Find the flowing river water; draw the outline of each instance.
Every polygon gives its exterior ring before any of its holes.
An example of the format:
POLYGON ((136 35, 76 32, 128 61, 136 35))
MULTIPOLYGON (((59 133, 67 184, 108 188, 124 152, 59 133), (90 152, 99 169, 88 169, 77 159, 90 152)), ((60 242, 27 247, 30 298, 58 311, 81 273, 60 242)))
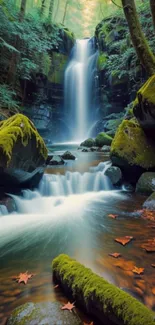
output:
MULTIPOLYGON (((36 302, 57 300, 63 303, 68 301, 59 288, 53 289, 51 263, 54 257, 61 253, 65 253, 75 258, 108 280, 135 296, 150 308, 155 309, 155 298, 154 294, 155 282, 155 269, 150 265, 155 263, 155 254, 147 254, 141 247, 142 243, 155 235, 155 230, 149 228, 149 222, 142 219, 137 211, 142 207, 145 197, 124 191, 120 188, 114 190, 108 178, 104 176, 105 169, 108 165, 108 157, 100 153, 82 153, 77 150, 77 145, 67 146, 78 159, 67 163, 64 167, 54 168, 48 168, 38 188, 34 191, 26 190, 19 196, 12 195, 16 208, 16 212, 8 213, 2 208, 0 220, 0 318, 2 323, 14 308, 28 301, 36 302), (11 277, 27 270, 35 275, 26 285, 13 282, 11 277), (114 241, 116 237, 133 236, 134 240, 124 247, 114 241), (136 266, 145 268, 144 275, 138 276, 131 271, 136 266), (116 252, 121 253, 122 257, 115 259, 108 255, 116 252), (108 214, 118 214, 118 219, 109 218, 108 214)), ((52 147, 58 155, 66 149, 65 145, 52 147)), ((83 314, 81 319, 86 320, 83 314)))

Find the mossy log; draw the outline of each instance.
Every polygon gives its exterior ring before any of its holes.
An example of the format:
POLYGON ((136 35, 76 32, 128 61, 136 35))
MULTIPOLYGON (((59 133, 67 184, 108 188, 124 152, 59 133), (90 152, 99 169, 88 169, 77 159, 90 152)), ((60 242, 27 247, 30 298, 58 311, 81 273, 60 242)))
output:
POLYGON ((90 314, 95 316, 102 324, 107 325, 151 325, 155 325, 155 321, 153 312, 151 311, 141 303, 127 293, 118 288, 112 284, 108 283, 106 280, 92 272, 92 271, 76 261, 70 258, 69 256, 62 254, 53 260, 52 266, 53 270, 53 274, 54 280, 58 281, 65 291, 67 293, 72 295, 73 300, 75 300, 77 304, 82 305, 86 311, 90 314))

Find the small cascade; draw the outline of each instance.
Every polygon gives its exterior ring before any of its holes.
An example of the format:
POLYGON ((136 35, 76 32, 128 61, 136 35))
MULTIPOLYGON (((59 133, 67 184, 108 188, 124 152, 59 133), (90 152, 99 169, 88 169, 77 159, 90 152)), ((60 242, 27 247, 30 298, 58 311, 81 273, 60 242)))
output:
POLYGON ((71 136, 72 140, 77 140, 82 141, 86 136, 90 127, 94 120, 94 97, 96 85, 96 65, 97 57, 98 53, 94 51, 91 41, 88 39, 81 40, 77 40, 73 53, 73 56, 65 72, 65 83, 64 87, 65 97, 65 105, 66 119, 69 124, 72 128, 72 132, 71 136))

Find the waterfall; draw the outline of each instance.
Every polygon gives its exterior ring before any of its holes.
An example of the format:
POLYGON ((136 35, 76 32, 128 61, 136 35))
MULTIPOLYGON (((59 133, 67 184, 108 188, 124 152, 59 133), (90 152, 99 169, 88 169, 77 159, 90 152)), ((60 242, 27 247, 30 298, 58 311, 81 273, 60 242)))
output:
POLYGON ((66 118, 69 124, 72 128, 72 132, 71 136, 72 140, 76 141, 80 141, 84 140, 87 136, 88 131, 91 125, 94 120, 94 109, 93 105, 94 101, 95 78, 96 68, 96 62, 98 53, 93 51, 92 42, 88 39, 84 39, 80 40, 77 40, 75 47, 73 51, 73 56, 66 69, 65 74, 65 83, 64 87, 65 97, 65 108, 66 118))

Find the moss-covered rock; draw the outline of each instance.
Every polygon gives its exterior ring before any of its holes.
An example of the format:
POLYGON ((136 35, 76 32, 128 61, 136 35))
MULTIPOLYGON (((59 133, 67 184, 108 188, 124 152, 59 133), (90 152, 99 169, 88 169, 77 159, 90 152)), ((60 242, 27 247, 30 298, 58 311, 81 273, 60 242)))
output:
POLYGON ((102 324, 137 325, 154 325, 155 323, 154 314, 142 304, 134 298, 127 293, 118 288, 112 284, 109 283, 105 280, 99 276, 93 273, 90 269, 86 268, 82 265, 69 257, 65 255, 60 255, 56 258, 55 258, 52 264, 54 280, 55 279, 60 282, 61 285, 68 294, 72 294, 74 300, 76 300, 77 304, 82 305, 88 313, 95 315, 102 324))
POLYGON ((43 174, 43 165, 45 164, 47 157, 47 149, 43 140, 34 126, 34 124, 25 116, 21 114, 16 114, 8 119, 0 122, 0 165, 1 169, 0 174, 0 184, 5 186, 10 183, 21 184, 29 182, 29 180, 43 174))
POLYGON ((87 147, 91 147, 95 146, 95 140, 93 138, 89 138, 87 139, 80 144, 80 146, 87 147))
POLYGON ((155 172, 146 172, 142 174, 137 183, 136 187, 136 191, 141 193, 144 194, 151 194, 154 190, 155 192, 155 172))
POLYGON ((146 170, 150 170, 155 168, 155 144, 151 140, 147 138, 144 132, 138 123, 134 120, 124 120, 119 127, 112 142, 111 149, 111 158, 114 165, 121 167, 122 170, 130 176, 136 181, 137 177, 139 177, 142 172, 146 170), (135 172, 135 174, 132 173, 135 172))
POLYGON ((95 142, 96 146, 101 147, 105 145, 111 145, 112 141, 112 137, 111 137, 104 132, 102 132, 98 134, 95 140, 95 142))
POLYGON ((153 192, 147 199, 144 203, 143 206, 143 208, 153 210, 155 210, 155 192, 153 192))
POLYGON ((137 96, 135 102, 134 100, 134 105, 133 110, 134 114, 138 120, 143 129, 149 134, 155 138, 155 133, 154 135, 155 127, 155 75, 153 75, 153 76, 149 78, 147 82, 143 85, 137 93, 137 96))
POLYGON ((29 302, 31 303, 26 303, 15 309, 12 313, 7 322, 7 325, 35 325, 33 324, 40 325, 73 325, 82 325, 82 322, 77 314, 72 312, 72 313, 66 310, 61 310, 62 304, 58 302, 52 302, 36 303, 29 302))

